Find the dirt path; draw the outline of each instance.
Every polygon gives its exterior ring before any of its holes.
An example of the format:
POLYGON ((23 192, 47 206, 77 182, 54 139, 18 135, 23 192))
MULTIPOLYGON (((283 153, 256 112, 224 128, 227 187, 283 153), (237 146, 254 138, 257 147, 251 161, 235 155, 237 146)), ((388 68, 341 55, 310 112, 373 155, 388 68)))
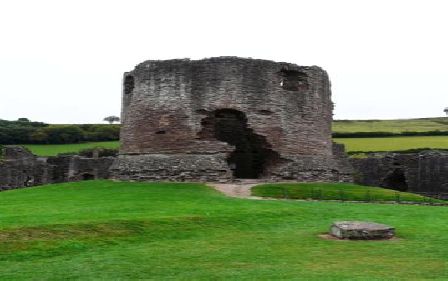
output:
POLYGON ((251 188, 256 185, 261 183, 260 181, 252 180, 241 180, 240 182, 228 183, 207 183, 207 186, 208 185, 230 197, 244 198, 255 199, 261 199, 261 198, 253 196, 251 196, 251 188))
POLYGON ((345 203, 368 204, 390 204, 413 205, 438 206, 448 207, 448 205, 443 204, 439 203, 429 203, 405 202, 383 201, 370 202, 360 201, 351 201, 329 200, 298 199, 288 199, 265 197, 251 196, 251 188, 259 184, 266 183, 265 181, 249 179, 245 180, 239 180, 239 182, 227 183, 221 183, 211 182, 207 183, 207 185, 224 194, 230 197, 250 199, 259 200, 283 200, 306 201, 338 202, 337 203, 343 202, 345 203))

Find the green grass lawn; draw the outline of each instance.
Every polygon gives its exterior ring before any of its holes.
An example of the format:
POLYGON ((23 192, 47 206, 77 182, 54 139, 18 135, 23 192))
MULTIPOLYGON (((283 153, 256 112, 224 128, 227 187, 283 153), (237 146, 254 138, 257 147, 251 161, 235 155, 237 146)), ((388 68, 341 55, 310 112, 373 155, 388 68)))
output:
POLYGON ((412 149, 421 148, 429 148, 448 149, 448 136, 413 136, 411 137, 397 137, 375 138, 335 138, 334 141, 345 145, 346 151, 395 151, 412 149))
POLYGON ((78 152, 81 150, 85 149, 98 147, 107 148, 119 148, 119 141, 108 141, 106 142, 93 142, 73 144, 29 144, 23 145, 26 147, 32 152, 36 155, 41 156, 55 156, 60 153, 65 153, 78 152))
POLYGON ((384 132, 399 133, 409 131, 418 132, 437 131, 435 130, 444 131, 448 131, 448 117, 441 117, 439 118, 406 119, 386 120, 335 120, 333 123, 333 131, 338 133, 371 132, 384 132))
POLYGON ((307 199, 330 200, 364 201, 396 201, 419 202, 442 202, 444 201, 432 199, 415 194, 412 193, 400 192, 393 190, 376 187, 363 186, 354 184, 338 183, 277 183, 273 184, 264 184, 256 186, 252 189, 252 195, 256 196, 267 197, 293 199, 307 199))
POLYGON ((131 279, 172 280, 348 280, 397 280, 448 279, 448 208, 440 207, 301 201, 251 200, 228 198, 201 184, 159 183, 135 183, 104 181, 87 181, 43 186, 0 193, 0 280, 65 280, 70 279, 127 280, 131 279), (330 223, 339 220, 367 220, 396 226, 398 239, 387 241, 341 241, 321 239, 318 235, 328 230, 330 223))

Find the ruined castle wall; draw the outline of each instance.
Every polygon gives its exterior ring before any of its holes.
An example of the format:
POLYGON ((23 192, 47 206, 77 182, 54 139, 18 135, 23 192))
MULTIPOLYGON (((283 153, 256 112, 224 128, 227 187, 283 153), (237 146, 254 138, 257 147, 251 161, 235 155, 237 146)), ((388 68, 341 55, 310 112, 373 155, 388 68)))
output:
POLYGON ((8 146, 8 147, 3 148, 3 156, 0 160, 0 191, 5 190, 44 184, 51 182, 51 175, 53 171, 53 167, 47 165, 44 159, 38 158, 27 150, 21 147, 8 146))
POLYGON ((317 67, 304 67, 291 64, 259 60, 232 58, 218 58, 195 61, 186 60, 148 61, 137 66, 134 71, 125 74, 124 85, 121 141, 122 140, 121 154, 142 154, 146 153, 157 154, 198 153, 207 154, 225 152, 233 149, 228 145, 218 141, 206 141, 198 140, 198 133, 202 130, 201 122, 208 112, 224 108, 234 109, 245 113, 250 127, 258 134, 265 136, 274 149, 283 156, 300 154, 305 155, 324 155, 328 156, 332 155, 331 132, 332 107, 328 77, 325 71, 317 67), (298 81, 296 87, 285 88, 282 84, 287 84, 289 78, 295 74, 302 76, 304 81, 298 81))
POLYGON ((213 122, 214 114, 221 110, 231 110, 242 114, 248 132, 252 133, 265 149, 263 153, 269 154, 269 162, 263 172, 262 178, 279 179, 345 181, 351 178, 346 169, 340 167, 343 163, 334 156, 331 135, 332 107, 330 85, 327 73, 319 67, 313 66, 309 67, 263 60, 246 59, 231 57, 221 57, 195 61, 190 60, 146 61, 124 75, 122 110, 121 146, 119 160, 112 168, 115 177, 122 179, 144 180, 153 179, 217 180, 232 179, 232 169, 226 161, 235 148, 230 142, 216 139, 209 131, 208 122, 213 122))
POLYGON ((110 168, 116 157, 109 157, 89 158, 77 156, 58 156, 45 158, 41 157, 37 157, 27 150, 19 146, 7 146, 3 149, 4 153, 2 160, 0 158, 0 191, 5 190, 47 184, 92 179, 107 179, 110 175, 110 168))
POLYGON ((351 162, 357 172, 355 179, 358 183, 375 186, 379 186, 406 191, 417 192, 433 192, 448 193, 448 153, 441 151, 426 151, 418 153, 413 153, 401 154, 393 153, 373 155, 367 158, 357 159, 351 159, 351 162))

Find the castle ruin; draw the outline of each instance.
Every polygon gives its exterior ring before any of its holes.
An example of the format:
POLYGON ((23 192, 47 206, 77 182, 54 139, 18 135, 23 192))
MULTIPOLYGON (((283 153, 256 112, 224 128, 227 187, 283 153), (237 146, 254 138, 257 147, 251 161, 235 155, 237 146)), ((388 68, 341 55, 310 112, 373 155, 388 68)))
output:
POLYGON ((160 61, 150 60, 137 65, 133 71, 125 73, 123 81, 121 143, 120 154, 112 169, 115 178, 129 180, 223 181, 229 181, 243 178, 275 180, 318 181, 351 181, 351 171, 342 153, 333 153, 338 150, 331 141, 332 104, 329 78, 326 72, 317 66, 299 66, 294 64, 234 57, 218 57, 200 60, 181 59, 160 61))

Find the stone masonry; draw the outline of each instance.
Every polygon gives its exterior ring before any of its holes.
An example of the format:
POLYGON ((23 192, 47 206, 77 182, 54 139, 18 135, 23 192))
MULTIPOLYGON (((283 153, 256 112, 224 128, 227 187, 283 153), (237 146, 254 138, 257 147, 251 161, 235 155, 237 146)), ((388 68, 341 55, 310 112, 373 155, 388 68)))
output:
POLYGON ((355 159, 350 160, 356 171, 355 181, 362 184, 374 186, 379 186, 402 191, 414 192, 418 193, 437 194, 448 193, 448 152, 444 151, 429 150, 416 153, 412 153, 398 154, 400 153, 372 154, 368 158, 355 159))
POLYGON ((53 172, 53 167, 46 164, 46 161, 37 157, 27 150, 19 146, 6 146, 2 148, 0 163, 0 191, 3 190, 12 189, 37 185, 48 183, 53 172))
POLYGON ((331 137, 332 106, 330 84, 327 73, 317 66, 299 66, 294 64, 234 57, 218 57, 200 60, 183 59, 160 61, 150 60, 137 65, 133 71, 125 73, 123 81, 121 147, 118 160, 112 167, 113 177, 126 180, 227 181, 242 178, 259 178, 273 180, 322 181, 351 181, 351 170, 346 161, 339 159, 339 153, 334 154, 331 137))
POLYGON ((46 157, 38 157, 34 155, 25 148, 18 146, 5 146, 0 161, 0 191, 5 190, 32 186, 53 183, 93 179, 102 179, 109 178, 109 171, 110 167, 114 161, 116 157, 92 157, 92 158, 73 155, 46 157))

